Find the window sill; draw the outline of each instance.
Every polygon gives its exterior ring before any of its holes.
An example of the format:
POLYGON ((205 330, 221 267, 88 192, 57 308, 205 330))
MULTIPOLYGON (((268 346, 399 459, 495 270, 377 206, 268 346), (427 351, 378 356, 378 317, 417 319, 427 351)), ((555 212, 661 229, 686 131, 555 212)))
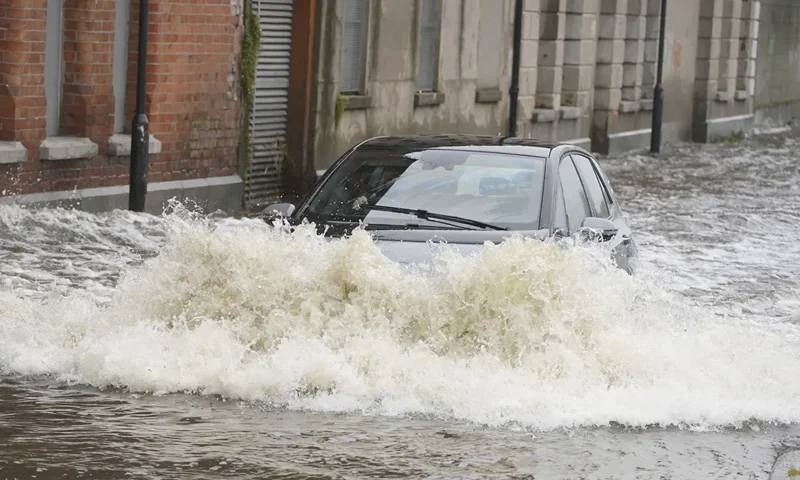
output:
POLYGON ((580 118, 583 110, 579 107, 569 106, 565 106, 560 108, 560 118, 563 120, 574 120, 580 118))
POLYGON ((734 99, 737 101, 745 101, 748 97, 749 96, 747 90, 736 90, 734 99))
POLYGON ((531 121, 534 123, 552 123, 561 120, 574 120, 580 118, 582 114, 582 110, 580 107, 570 106, 565 106, 558 109, 546 109, 542 108, 534 110, 531 121))
POLYGON ((491 103, 498 103, 502 98, 502 93, 499 88, 484 88, 476 90, 476 95, 475 102, 484 104, 491 103))
POLYGON ((651 112, 653 109, 654 102, 651 98, 646 100, 642 100, 640 101, 640 105, 641 111, 651 112))
POLYGON ((560 114, 559 110, 538 108, 533 111, 532 117, 532 122, 537 123, 552 123, 559 119, 560 114))
POLYGON ((369 109, 371 106, 371 96, 367 95, 354 94, 352 95, 345 94, 341 94, 341 96, 346 98, 347 100, 344 107, 344 110, 360 110, 369 109))
POLYGON ((640 103, 636 101, 623 101, 620 103, 619 112, 622 113, 636 113, 640 111, 640 103))
POLYGON ((98 145, 87 138, 75 137, 49 137, 42 141, 39 148, 39 152, 40 160, 57 161, 90 158, 98 154, 98 145))
MULTIPOLYGON (((132 138, 130 134, 113 134, 108 141, 108 154, 113 157, 130 156, 131 152, 131 144, 132 138)), ((157 154, 161 152, 161 142, 151 134, 149 134, 148 145, 148 154, 157 154)))
POLYGON ((22 143, 17 141, 0 141, 0 164, 15 164, 24 163, 27 159, 28 151, 22 143))
POLYGON ((715 101, 719 103, 726 103, 730 102, 733 98, 733 96, 728 92, 717 92, 715 96, 715 101))
POLYGON ((429 91, 419 91, 415 93, 414 100, 414 107, 429 106, 435 106, 443 104, 445 100, 445 95, 443 92, 429 91))

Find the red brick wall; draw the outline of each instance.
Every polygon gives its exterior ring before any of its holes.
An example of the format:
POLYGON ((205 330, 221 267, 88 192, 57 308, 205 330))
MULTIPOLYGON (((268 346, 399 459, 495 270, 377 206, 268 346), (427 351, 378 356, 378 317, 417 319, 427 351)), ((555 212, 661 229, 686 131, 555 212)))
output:
MULTIPOLYGON (((240 52, 242 28, 240 16, 232 14, 232 0, 206 0, 201 3, 194 0, 151 0, 149 21, 148 70, 148 93, 150 130, 162 143, 162 153, 150 163, 151 179, 171 180, 236 174, 237 166, 236 154, 239 135, 239 116, 238 57, 240 52)), ((134 1, 132 11, 128 95, 128 107, 129 117, 125 124, 131 124, 135 98, 136 58, 138 43, 138 2, 134 1)))
MULTIPOLYGON (((46 106, 42 78, 44 71, 45 33, 45 17, 47 0, 26 1, 12 0, 0 6, 0 141, 21 141, 30 149, 32 145, 37 145, 40 138, 39 131, 44 131, 46 106)), ((10 190, 16 184, 29 184, 38 178, 38 171, 29 163, 19 165, 0 165, 0 195, 5 190, 10 190)))
MULTIPOLYGON (((113 67, 115 0, 64 0, 64 62, 65 66, 62 107, 60 114, 60 134, 65 135, 100 139, 107 138, 113 133, 114 119, 113 67)), ((107 149, 107 142, 95 140, 103 154, 107 149)))
MULTIPOLYGON (((108 138, 114 130, 113 62, 115 0, 64 0, 64 53, 65 73, 60 123, 62 135, 88 137, 99 146, 99 154, 96 158, 64 161, 39 161, 38 147, 45 136, 44 58, 47 0, 5 0, 0 7, 0 140, 23 142, 29 153, 27 162, 15 165, 0 165, 0 195, 66 190, 128 184, 129 157, 107 157, 108 138)), ((236 174, 240 110, 237 66, 242 34, 240 8, 233 7, 231 0, 150 0, 147 100, 151 134, 162 142, 162 153, 150 155, 149 182, 236 174)), ((138 1, 134 0, 131 12, 125 130, 130 130, 134 107, 138 34, 138 1)))

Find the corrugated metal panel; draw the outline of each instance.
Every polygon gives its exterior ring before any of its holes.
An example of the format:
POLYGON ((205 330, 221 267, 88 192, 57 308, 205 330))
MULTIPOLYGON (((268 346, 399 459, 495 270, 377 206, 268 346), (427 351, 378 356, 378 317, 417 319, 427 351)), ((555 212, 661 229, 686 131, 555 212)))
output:
POLYGON ((245 206, 249 209, 264 207, 280 199, 282 191, 282 176, 284 169, 287 121, 293 5, 293 0, 253 0, 252 4, 255 15, 259 20, 262 34, 260 51, 257 66, 254 104, 250 120, 250 128, 252 147, 252 161, 247 173, 247 179, 245 189, 245 206))

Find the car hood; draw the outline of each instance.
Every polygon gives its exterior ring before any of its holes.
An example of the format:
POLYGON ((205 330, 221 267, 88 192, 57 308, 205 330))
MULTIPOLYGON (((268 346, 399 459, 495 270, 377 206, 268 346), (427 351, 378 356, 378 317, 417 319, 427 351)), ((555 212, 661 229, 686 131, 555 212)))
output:
POLYGON ((444 230, 440 231, 424 230, 412 230, 390 231, 381 230, 371 232, 376 245, 386 257, 393 261, 406 265, 423 265, 431 263, 437 244, 444 244, 453 245, 462 255, 467 255, 483 248, 485 242, 498 243, 515 234, 543 240, 547 238, 548 230, 522 231, 504 231, 444 230))

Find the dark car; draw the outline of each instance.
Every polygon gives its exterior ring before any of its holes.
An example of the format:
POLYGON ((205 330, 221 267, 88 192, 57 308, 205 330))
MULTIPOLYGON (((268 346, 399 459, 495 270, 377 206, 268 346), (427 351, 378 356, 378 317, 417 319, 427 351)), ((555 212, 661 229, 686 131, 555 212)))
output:
POLYGON ((284 216, 292 226, 308 220, 326 235, 344 236, 363 223, 385 255, 401 263, 424 263, 430 254, 427 241, 435 239, 456 245, 463 253, 479 249, 486 241, 498 243, 515 233, 541 239, 580 235, 602 242, 608 242, 617 265, 632 274, 635 244, 614 192, 594 156, 575 145, 546 143, 520 138, 462 135, 408 135, 371 138, 352 147, 322 175, 315 186, 298 206, 286 203, 272 205, 263 211, 266 221, 284 216))

